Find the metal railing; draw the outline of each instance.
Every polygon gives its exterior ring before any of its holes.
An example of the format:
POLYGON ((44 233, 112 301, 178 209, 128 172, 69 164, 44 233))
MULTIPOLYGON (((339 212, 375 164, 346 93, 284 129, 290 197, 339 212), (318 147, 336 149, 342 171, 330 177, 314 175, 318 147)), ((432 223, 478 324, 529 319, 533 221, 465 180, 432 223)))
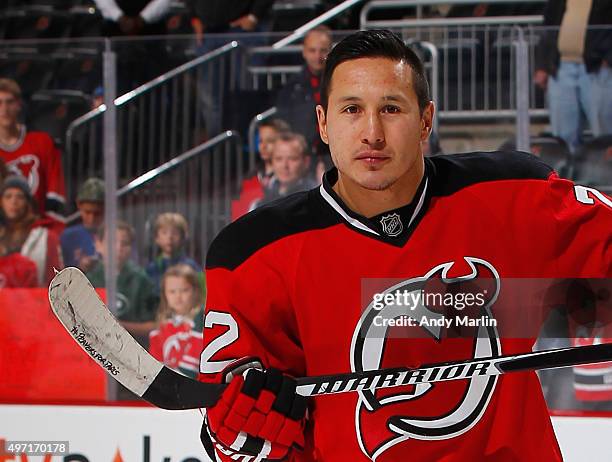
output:
MULTIPOLYGON (((542 24, 542 15, 514 16, 502 16, 454 18, 422 18, 422 7, 443 4, 448 6, 480 3, 488 5, 511 4, 516 4, 516 0, 490 0, 479 2, 472 0, 448 0, 444 1, 436 0, 374 0, 368 2, 360 12, 360 29, 382 28, 447 26, 462 26, 504 24, 514 25, 521 24, 542 24), (371 12, 385 10, 400 9, 413 6, 417 13, 415 18, 405 18, 390 20, 372 20, 368 19, 371 12)), ((520 4, 544 4, 547 0, 522 0, 520 4)))
POLYGON ((306 35, 311 30, 337 16, 345 11, 362 2, 364 0, 345 0, 345 1, 337 5, 321 15, 305 24, 296 30, 295 32, 273 44, 274 49, 280 49, 296 41, 306 35))
POLYGON ((207 249, 218 232, 231 221, 231 201, 237 197, 246 170, 243 157, 241 136, 237 132, 227 131, 196 147, 135 178, 117 191, 119 215, 132 225, 143 238, 136 240, 137 253, 142 260, 152 256, 153 244, 152 225, 157 215, 164 212, 178 212, 188 219, 189 231, 186 253, 200 263, 204 262, 207 249))
MULTIPOLYGON (((438 102, 438 116, 441 121, 470 121, 486 119, 514 119, 517 113, 516 99, 516 57, 517 25, 526 26, 525 37, 528 45, 529 71, 534 68, 534 51, 538 38, 531 26, 542 23, 542 15, 518 16, 504 16, 453 18, 420 18, 422 7, 443 4, 452 5, 475 4, 469 0, 451 0, 444 2, 433 0, 375 0, 367 3, 360 13, 360 25, 362 29, 387 28, 398 32, 405 38, 430 42, 438 49, 439 61, 439 84, 441 91, 438 102), (371 13, 415 6, 418 17, 389 20, 370 20, 371 13)), ((534 117, 545 117, 548 113, 544 104, 544 97, 532 83, 529 87, 529 116, 534 117)), ((513 0, 489 0, 481 3, 489 5, 514 4, 513 0)), ((526 4, 544 4, 546 0, 526 0, 526 4)))
MULTIPOLYGON (((237 61, 235 50, 239 47, 238 42, 232 41, 226 45, 186 63, 116 98, 117 115, 118 177, 121 182, 128 181, 199 144, 203 140, 217 133, 206 133, 210 118, 223 119, 223 105, 214 103, 214 98, 222 98, 227 88, 231 91, 238 81, 236 77, 237 61)), ((103 156, 102 147, 102 115, 107 108, 103 105, 74 120, 69 126, 66 135, 66 148, 64 158, 65 177, 82 179, 91 176, 100 176, 103 156)), ((76 190, 76 184, 67 184, 68 203, 72 203, 76 190)))

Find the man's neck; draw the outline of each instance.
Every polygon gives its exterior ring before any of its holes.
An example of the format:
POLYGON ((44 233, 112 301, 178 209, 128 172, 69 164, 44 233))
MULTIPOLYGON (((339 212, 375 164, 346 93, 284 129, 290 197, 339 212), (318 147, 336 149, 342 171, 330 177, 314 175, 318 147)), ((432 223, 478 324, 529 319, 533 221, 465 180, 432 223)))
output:
POLYGON ((21 133, 21 128, 19 124, 16 123, 12 125, 5 127, 0 127, 0 143, 4 145, 9 146, 16 144, 19 140, 21 133))
POLYGON ((384 212, 402 207, 411 203, 414 197, 424 175, 424 162, 421 157, 407 173, 390 187, 379 191, 366 189, 358 185, 338 172, 338 180, 333 187, 333 189, 350 209, 359 214, 368 218, 375 216, 384 212))

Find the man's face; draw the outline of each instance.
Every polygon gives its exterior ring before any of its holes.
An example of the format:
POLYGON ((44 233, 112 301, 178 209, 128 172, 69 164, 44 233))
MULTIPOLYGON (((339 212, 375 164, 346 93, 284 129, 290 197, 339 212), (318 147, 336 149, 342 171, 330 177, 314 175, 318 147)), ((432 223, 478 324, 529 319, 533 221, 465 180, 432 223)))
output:
POLYGON ((161 226, 158 230, 156 235, 155 242, 159 247, 163 255, 170 257, 178 250, 182 243, 182 237, 181 233, 179 229, 173 226, 161 226))
POLYGON ((274 174, 282 186, 286 186, 299 180, 305 173, 309 165, 309 157, 301 153, 300 147, 296 141, 288 141, 278 140, 275 145, 272 160, 272 167, 274 174))
POLYGON ((21 101, 17 97, 10 93, 2 91, 0 91, 0 128, 8 129, 13 127, 17 122, 21 108, 21 101))
POLYGON ((2 209, 7 219, 11 221, 18 221, 24 218, 28 214, 29 208, 28 199, 21 189, 17 188, 7 188, 2 195, 1 200, 2 209))
POLYGON ((327 34, 319 32, 312 32, 306 36, 303 45, 303 50, 302 54, 305 61, 306 65, 313 74, 319 75, 322 71, 325 64, 325 60, 331 49, 331 42, 327 34))
POLYGON ((96 202, 80 201, 78 205, 79 212, 81 217, 83 226, 88 229, 93 230, 97 228, 102 224, 104 216, 104 205, 100 203, 96 202))
POLYGON ((273 128, 268 126, 259 126, 259 151, 261 159, 268 162, 271 158, 274 145, 276 141, 278 135, 277 131, 273 128))
MULTIPOLYGON (((122 268, 125 263, 127 262, 130 257, 132 248, 129 232, 123 229, 116 229, 116 237, 115 248, 117 264, 118 268, 122 268)), ((105 259, 107 254, 106 251, 106 239, 100 240, 96 237, 95 243, 96 251, 105 259)))
POLYGON ((421 116, 417 97, 414 91, 412 70, 407 64, 384 58, 361 58, 341 63, 334 71, 330 84, 327 112, 321 105, 317 106, 317 115, 322 139, 329 145, 333 161, 339 171, 340 178, 347 187, 376 191, 387 190, 397 183, 397 187, 405 187, 412 182, 420 180, 414 174, 418 162, 422 162, 421 142, 429 136, 433 118, 433 103, 428 104, 421 116))

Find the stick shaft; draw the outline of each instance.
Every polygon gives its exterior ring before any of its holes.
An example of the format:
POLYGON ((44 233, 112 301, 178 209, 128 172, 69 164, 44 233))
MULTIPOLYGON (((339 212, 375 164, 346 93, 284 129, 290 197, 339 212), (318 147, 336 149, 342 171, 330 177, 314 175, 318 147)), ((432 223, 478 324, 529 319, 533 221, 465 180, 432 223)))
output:
POLYGON ((580 347, 575 347, 490 358, 484 358, 427 365, 417 369, 405 368, 395 368, 355 372, 343 374, 298 378, 297 392, 304 396, 309 396, 386 388, 424 383, 430 383, 450 380, 469 379, 473 377, 499 375, 504 373, 553 368, 612 361, 612 343, 580 347))

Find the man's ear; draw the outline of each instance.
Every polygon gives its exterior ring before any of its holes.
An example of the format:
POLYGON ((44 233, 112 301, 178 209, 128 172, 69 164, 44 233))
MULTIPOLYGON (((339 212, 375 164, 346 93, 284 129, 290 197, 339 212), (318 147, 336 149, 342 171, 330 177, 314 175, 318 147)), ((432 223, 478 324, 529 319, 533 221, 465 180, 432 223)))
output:
POLYGON ((329 144, 329 140, 327 132, 327 125, 326 114, 325 109, 320 105, 316 105, 316 112, 320 136, 322 140, 325 144, 329 144))
POLYGON ((426 141, 431 133, 433 128, 433 124, 435 109, 433 101, 430 101, 424 109, 421 118, 421 128, 420 141, 426 141))

